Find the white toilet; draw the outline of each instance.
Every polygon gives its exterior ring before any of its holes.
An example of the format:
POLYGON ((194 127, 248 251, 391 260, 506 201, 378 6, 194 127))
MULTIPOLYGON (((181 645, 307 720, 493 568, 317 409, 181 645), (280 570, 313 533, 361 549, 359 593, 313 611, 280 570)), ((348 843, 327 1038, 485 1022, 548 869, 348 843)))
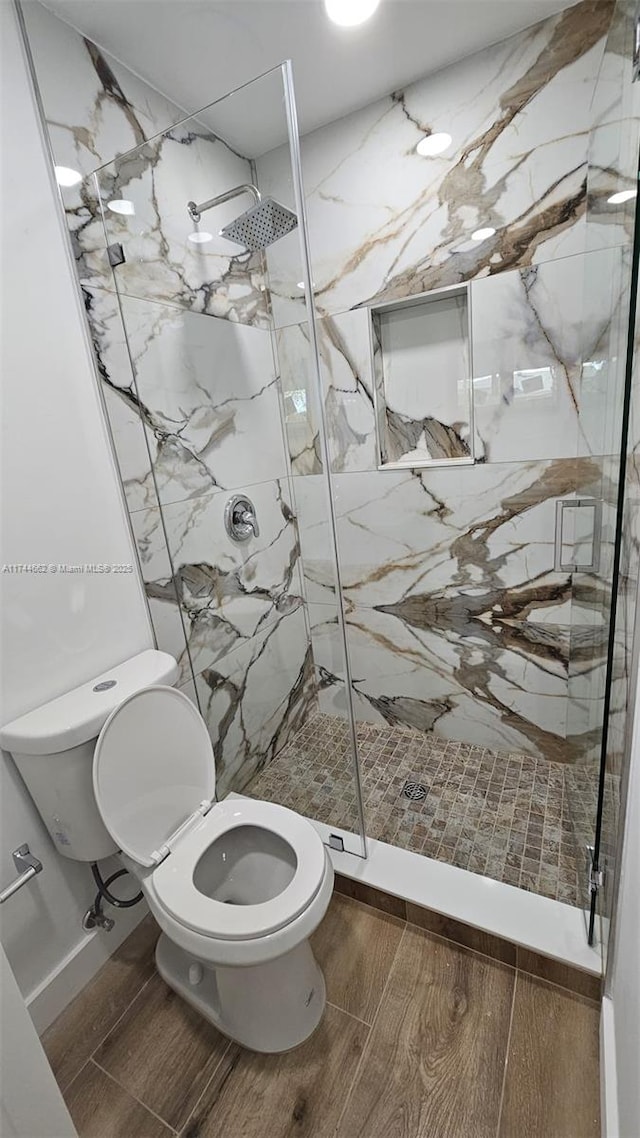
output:
POLYGON ((10 751, 61 853, 90 862, 118 850, 125 865, 137 878, 162 932, 156 952, 157 968, 167 983, 223 1033, 250 1049, 263 1052, 283 1052, 303 1042, 319 1023, 325 1006, 325 983, 308 939, 325 914, 333 889, 333 870, 326 849, 312 824, 294 812, 271 803, 237 798, 215 803, 215 766, 211 742, 202 717, 186 695, 165 683, 175 678, 176 662, 164 653, 150 651, 1 729, 0 744, 10 751))

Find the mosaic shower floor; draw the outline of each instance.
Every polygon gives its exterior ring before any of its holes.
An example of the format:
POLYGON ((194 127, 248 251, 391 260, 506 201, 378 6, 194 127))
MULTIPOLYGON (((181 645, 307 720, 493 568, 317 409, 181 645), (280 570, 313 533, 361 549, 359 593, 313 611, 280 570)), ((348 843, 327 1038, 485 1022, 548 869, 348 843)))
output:
MULTIPOLYGON (((563 764, 451 742, 404 728, 360 723, 357 728, 367 835, 424 855, 569 904, 578 905, 576 849, 568 808, 563 764), (407 783, 418 784, 423 799, 409 799, 403 791, 407 783)), ((246 794, 285 805, 309 817, 348 830, 357 830, 356 796, 351 775, 346 722, 319 713, 307 722, 271 763, 244 789, 246 794)))

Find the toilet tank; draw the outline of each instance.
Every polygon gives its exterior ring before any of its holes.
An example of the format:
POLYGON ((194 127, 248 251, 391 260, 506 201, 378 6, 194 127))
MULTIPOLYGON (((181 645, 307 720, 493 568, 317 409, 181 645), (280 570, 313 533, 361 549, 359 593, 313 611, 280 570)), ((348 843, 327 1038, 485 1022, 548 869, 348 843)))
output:
POLYGON ((149 649, 120 664, 85 684, 26 714, 0 729, 0 746, 10 752, 59 853, 76 860, 94 862, 117 852, 117 847, 102 822, 94 797, 92 771, 96 741, 104 723, 115 707, 134 692, 155 684, 174 684, 178 674, 177 662, 170 654, 149 649))

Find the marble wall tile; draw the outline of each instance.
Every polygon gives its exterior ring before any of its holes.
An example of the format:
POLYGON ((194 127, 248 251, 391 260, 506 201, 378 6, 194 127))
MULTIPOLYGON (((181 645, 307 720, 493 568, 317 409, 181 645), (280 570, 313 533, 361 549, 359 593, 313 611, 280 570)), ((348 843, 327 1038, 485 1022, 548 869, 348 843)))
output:
MULTIPOLYGON (((302 155, 316 300, 322 314, 341 312, 371 300, 389 300, 582 251, 584 244, 585 185, 590 104, 612 11, 611 4, 588 0, 505 41, 476 54, 302 138, 302 155), (444 130, 454 137, 450 151, 434 159, 421 158, 414 149, 425 133, 444 130), (496 227, 496 235, 482 242, 469 241, 473 230, 486 225, 496 227)), ((278 324, 299 322, 303 317, 290 246, 280 243, 269 250, 268 258, 275 316, 278 324)), ((287 175, 284 151, 272 151, 257 161, 260 188, 276 194, 287 175)))
MULTIPOLYGON (((574 740, 573 750, 567 747, 566 737, 568 629, 546 627, 549 642, 553 637, 553 657, 538 655, 538 644, 516 634, 500 650, 481 637, 458 637, 451 630, 409 622, 382 608, 351 607, 346 617, 355 709, 357 720, 409 726, 450 739, 501 750, 510 750, 564 762, 574 759, 583 740, 574 740)), ((338 627, 331 605, 310 605, 313 650, 316 667, 320 710, 332 715, 345 715, 344 673, 338 627)))
MULTIPOLYGON (((242 247, 219 234, 219 229, 255 203, 248 193, 219 207, 195 226, 186 208, 189 200, 202 201, 253 180, 250 162, 230 149, 193 118, 101 168, 95 176, 102 206, 107 242, 121 244, 126 260, 113 271, 120 293, 166 303, 242 323, 270 327, 263 252, 248 253, 242 247), (109 203, 123 199, 131 203, 132 214, 113 212, 109 203), (206 243, 193 243, 189 238, 196 231, 210 235, 206 243)), ((76 232, 76 240, 82 249, 81 235, 76 232)))
MULTIPOLYGON (((566 742, 572 583, 571 574, 554 571, 555 502, 559 498, 585 492, 601 474, 595 459, 579 459, 401 472, 352 473, 334 476, 340 562, 353 678, 358 714, 369 719, 372 707, 378 714, 479 745, 515 749, 561 761, 573 760, 592 744, 590 724, 581 722, 566 742)), ((326 553, 328 534, 316 504, 321 488, 320 476, 295 479, 306 590, 310 605, 314 651, 322 709, 339 711, 341 696, 329 678, 340 648, 326 553)), ((590 604, 599 604, 601 586, 592 576, 590 604)), ((586 668, 594 651, 593 638, 583 645, 586 668)))
MULTIPOLYGON (((519 611, 522 620, 537 620, 539 612, 560 607, 567 616, 568 584, 566 575, 554 573, 555 501, 572 494, 592 475, 591 459, 454 468, 442 468, 405 473, 335 475, 334 480, 343 588, 348 602, 377 606, 419 594, 427 581, 432 590, 450 588, 455 592, 497 589, 495 601, 503 607, 496 617, 509 623, 519 611), (517 601, 516 590, 525 590, 517 601)), ((306 521, 299 503, 300 530, 305 531, 306 521)))
POLYGON ((216 794, 220 799, 231 791, 241 792, 254 775, 266 765, 304 722, 315 706, 315 687, 311 655, 303 612, 298 610, 263 629, 248 642, 209 666, 197 676, 196 685, 200 706, 213 742, 217 777, 216 794))
MULTIPOLYGON (((375 469, 378 461, 374 422, 374 407, 369 312, 363 309, 320 319, 317 323, 320 369, 331 464, 334 471, 375 469)), ((276 341, 285 410, 285 425, 292 469, 295 474, 317 474, 323 470, 319 433, 319 413, 316 376, 313 368, 307 321, 276 329, 276 341)))
POLYGON ((336 590, 335 571, 330 530, 329 493, 324 475, 294 476, 293 481, 301 555, 301 569, 303 576, 305 596, 308 601, 335 604, 336 590))
POLYGON ((185 117, 185 111, 35 0, 29 0, 22 7, 56 162, 88 175, 99 166, 128 151, 185 117))
POLYGON ((224 526, 224 508, 229 496, 226 492, 215 492, 163 506, 162 510, 142 510, 132 516, 149 596, 162 601, 177 596, 186 628, 188 647, 195 671, 199 672, 249 640, 269 625, 302 606, 297 532, 285 482, 273 481, 243 488, 254 504, 260 528, 259 536, 239 545, 227 536, 224 526))
MULTIPOLYGON (((471 282, 473 395, 476 460, 484 463, 573 457, 577 454, 605 454, 615 450, 620 428, 624 359, 625 317, 628 310, 628 252, 620 249, 605 249, 479 279, 471 282)), ((375 384, 369 310, 364 308, 319 319, 318 324, 322 389, 333 472, 375 470, 380 462, 372 389, 375 384)), ((299 474, 315 474, 322 470, 318 432, 318 407, 306 323, 277 330, 281 374, 287 412, 286 428, 293 471, 299 474)), ((423 367, 414 360, 423 394, 414 391, 413 405, 442 424, 447 422, 446 410, 439 411, 423 367)), ((448 418, 468 433, 469 407, 450 411, 448 418)), ((394 404, 393 389, 387 393, 392 414, 409 410, 404 395, 394 404)), ((379 397, 382 417, 377 433, 383 439, 388 435, 389 417, 384 415, 384 399, 379 397)), ((404 443, 400 444, 388 459, 398 459, 404 443)))
POLYGON ((591 249, 616 246, 630 247, 633 243, 635 202, 632 198, 622 203, 612 203, 608 199, 617 192, 636 188, 638 143, 640 128, 640 91, 632 79, 636 9, 634 0, 617 0, 615 7, 595 88, 591 111, 591 127, 589 139, 587 187, 587 247, 591 249))
POLYGON ((185 120, 186 112, 38 3, 24 4, 28 33, 55 161, 88 176, 79 185, 61 190, 81 282, 96 287, 114 287, 106 256, 101 200, 109 242, 122 243, 127 261, 118 268, 118 288, 130 295, 154 299, 244 323, 269 326, 263 254, 250 255, 218 235, 218 229, 250 204, 250 198, 227 204, 217 211, 210 243, 196 246, 187 240, 194 227, 185 207, 188 200, 202 201, 232 187, 254 180, 250 161, 230 148, 195 118, 185 120), (128 217, 110 211, 107 202, 119 198, 132 202, 136 213, 128 217), (87 175, 99 170, 95 181, 87 175))
POLYGON ((162 524, 161 513, 157 505, 130 515, 133 534, 136 544, 143 582, 154 630, 157 648, 174 656, 178 663, 180 684, 185 683, 194 676, 186 635, 178 592, 162 524))
POLYGON ((608 436, 617 433, 607 425, 607 417, 621 404, 623 358, 612 340, 612 325, 626 305, 627 275, 623 270, 621 250, 611 249, 554 261, 472 282, 474 401, 476 431, 487 462, 609 453, 612 443, 608 436))
POLYGON ((158 498, 152 474, 152 456, 156 450, 153 418, 140 403, 134 372, 127 346, 125 330, 117 295, 113 291, 83 287, 82 291, 105 410, 129 512, 158 506, 158 498))
POLYGON ((154 479, 163 505, 218 488, 233 489, 242 485, 284 477, 287 471, 277 379, 269 333, 257 329, 126 296, 120 297, 124 328, 114 295, 103 290, 85 290, 90 297, 93 335, 105 385, 109 387, 119 410, 111 425, 119 454, 122 449, 129 508, 144 508, 152 491, 149 463, 143 463, 140 443, 143 431, 153 462, 154 479), (137 416, 141 425, 136 436, 131 429, 131 419, 137 416), (133 361, 133 378, 126 345, 133 361))

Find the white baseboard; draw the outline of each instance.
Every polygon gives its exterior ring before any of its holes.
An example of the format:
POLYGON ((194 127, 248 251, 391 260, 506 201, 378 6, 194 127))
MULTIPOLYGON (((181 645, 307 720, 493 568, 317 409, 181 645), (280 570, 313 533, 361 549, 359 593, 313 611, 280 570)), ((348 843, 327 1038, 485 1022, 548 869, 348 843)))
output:
POLYGON ((601 1105, 601 1130, 602 1138, 619 1138, 616 1050, 615 1043, 614 1018, 614 1005, 611 999, 604 997, 602 1001, 602 1006, 600 1026, 600 1083, 601 1105))
POLYGON ((40 1036, 67 1005, 87 984, 148 912, 147 904, 143 901, 132 909, 114 911, 115 925, 111 933, 99 930, 84 934, 82 938, 63 959, 26 998, 25 1002, 37 1031, 40 1036))

